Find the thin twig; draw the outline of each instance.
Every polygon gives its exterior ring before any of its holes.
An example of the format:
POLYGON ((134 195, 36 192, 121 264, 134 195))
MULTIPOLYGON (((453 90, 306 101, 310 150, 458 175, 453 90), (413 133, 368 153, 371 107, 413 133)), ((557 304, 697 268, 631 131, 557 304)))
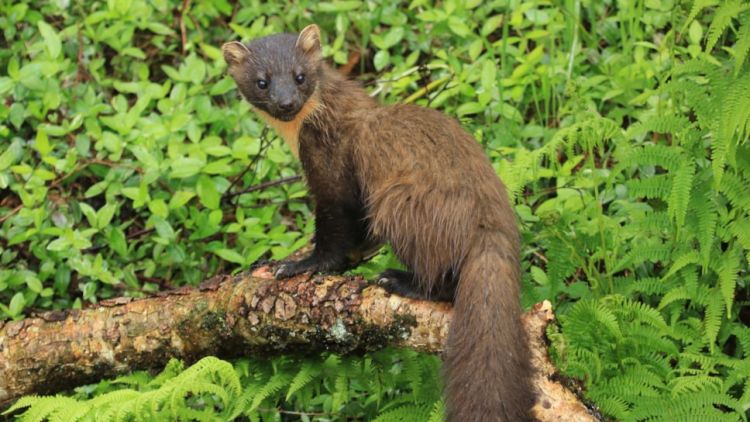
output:
POLYGON ((179 24, 181 35, 182 50, 183 54, 186 52, 187 37, 186 33, 186 29, 184 21, 184 17, 186 13, 186 11, 190 4, 190 0, 183 0, 182 6, 180 11, 179 20, 179 24))
POLYGON ((260 147, 258 153, 253 158, 251 162, 243 171, 243 172, 233 179, 232 182, 223 195, 222 200, 231 197, 231 190, 244 176, 250 169, 255 166, 264 149, 264 145, 267 140, 267 134, 269 130, 268 126, 265 126, 262 131, 259 137, 260 141, 260 147))
POLYGON ((310 416, 332 416, 332 413, 316 412, 304 412, 287 410, 279 408, 273 408, 275 409, 267 408, 258 408, 257 410, 264 412, 268 412, 275 411, 285 414, 303 416, 301 415, 310 416))
MULTIPOLYGON (((152 232, 156 229, 152 228, 149 228, 147 229, 142 229, 132 233, 126 236, 126 239, 131 240, 152 232)), ((109 243, 103 244, 86 248, 81 251, 83 253, 95 253, 104 248, 109 246, 109 243)))
POLYGON ((274 180, 261 183, 247 188, 240 191, 234 192, 229 195, 230 198, 239 195, 256 191, 284 184, 296 182, 303 177, 299 175, 294 175, 274 180))
POLYGON ((0 216, 0 223, 4 222, 5 220, 9 218, 15 214, 23 208, 23 204, 21 204, 17 206, 16 207, 6 214, 2 216, 0 216))

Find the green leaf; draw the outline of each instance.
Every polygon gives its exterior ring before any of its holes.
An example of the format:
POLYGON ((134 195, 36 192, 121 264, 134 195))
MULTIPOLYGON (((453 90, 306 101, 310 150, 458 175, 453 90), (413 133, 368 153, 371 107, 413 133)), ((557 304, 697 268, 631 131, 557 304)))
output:
POLYGON ((380 71, 385 68, 389 64, 390 60, 390 54, 388 50, 379 50, 375 55, 373 59, 373 64, 376 70, 380 71))
POLYGON ((176 192, 170 199, 169 204, 169 209, 177 209, 182 207, 193 198, 196 194, 193 192, 181 190, 176 192))
POLYGON ((127 257, 127 240, 123 230, 118 227, 115 227, 110 230, 108 238, 109 242, 109 245, 120 257, 125 258, 127 257))
POLYGON ((43 290, 43 286, 40 280, 35 276, 30 275, 26 277, 26 284, 31 291, 35 293, 39 293, 43 290))
POLYGON ((456 16, 450 16, 448 19, 448 25, 452 32, 461 37, 467 37, 472 34, 471 30, 464 20, 456 16))
POLYGON ((344 1, 322 2, 317 3, 315 7, 320 12, 328 13, 339 12, 343 12, 355 10, 359 8, 363 5, 363 1, 345 0, 344 1))
POLYGON ((171 163, 172 171, 170 174, 170 177, 175 178, 185 178, 193 176, 199 173, 205 164, 203 160, 188 157, 184 157, 176 160, 171 163))
POLYGON ((166 204, 164 200, 160 199, 150 200, 148 206, 150 211, 154 214, 158 216, 166 219, 169 213, 169 209, 166 204))
POLYGON ((98 229, 102 229, 107 226, 108 226, 113 217, 116 210, 117 210, 117 205, 110 203, 108 203, 97 211, 96 222, 97 222, 96 226, 98 229))
POLYGON ((233 250, 229 249, 219 249, 213 252, 223 259, 235 263, 240 264, 244 264, 245 260, 240 254, 233 250))
POLYGON ((457 108, 456 113, 460 116, 475 114, 481 113, 485 110, 485 106, 481 105, 480 103, 474 102, 468 102, 463 104, 457 108))
POLYGON ((495 15, 485 20, 480 33, 484 38, 493 32, 499 27, 503 20, 503 15, 495 15))
POLYGON ((97 227, 97 214, 95 210, 91 206, 84 202, 79 202, 78 204, 81 211, 83 213, 91 227, 97 227))
POLYGON ((152 220, 156 231, 159 237, 165 240, 169 241, 173 241, 176 236, 175 232, 171 225, 164 219, 160 217, 156 216, 152 216, 152 220))
POLYGON ((213 180, 208 175, 201 175, 198 180, 197 187, 197 193, 201 202, 209 209, 215 209, 219 207, 220 197, 213 180))
POLYGON ((48 24, 43 20, 39 20, 37 25, 45 43, 45 46, 51 58, 54 59, 58 57, 61 51, 62 46, 60 38, 56 31, 48 24))
POLYGON ((0 172, 15 164, 18 159, 22 157, 23 151, 23 146, 21 141, 16 140, 10 144, 10 145, 0 156, 0 172))
POLYGON ((15 85, 15 81, 8 77, 0 77, 0 95, 5 95, 5 94, 13 89, 15 85))
POLYGON ((26 304, 24 294, 18 291, 12 298, 8 307, 9 313, 11 317, 19 316, 23 310, 26 304))

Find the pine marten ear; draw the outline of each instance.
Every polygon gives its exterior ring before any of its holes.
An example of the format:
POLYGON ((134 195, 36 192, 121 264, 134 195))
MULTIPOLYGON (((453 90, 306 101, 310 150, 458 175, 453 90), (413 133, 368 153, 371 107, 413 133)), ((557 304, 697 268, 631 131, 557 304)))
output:
POLYGON ((250 54, 250 52, 244 44, 240 42, 235 41, 233 42, 225 43, 222 47, 224 58, 230 68, 230 70, 240 65, 246 61, 250 54))
POLYGON ((320 38, 320 31, 318 25, 312 24, 305 27, 300 33, 296 43, 296 47, 309 56, 315 57, 319 57, 321 49, 320 38))

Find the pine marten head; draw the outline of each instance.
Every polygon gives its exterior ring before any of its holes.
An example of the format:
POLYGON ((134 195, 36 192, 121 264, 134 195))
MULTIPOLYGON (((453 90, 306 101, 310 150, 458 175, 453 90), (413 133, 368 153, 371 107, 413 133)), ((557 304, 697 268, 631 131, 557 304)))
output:
POLYGON ((236 82, 241 93, 254 107, 283 122, 292 122, 303 109, 310 99, 314 96, 321 72, 321 52, 319 28, 315 25, 309 25, 298 34, 277 34, 258 39, 245 44, 236 41, 227 43, 222 46, 224 57, 229 66, 229 72, 236 82))

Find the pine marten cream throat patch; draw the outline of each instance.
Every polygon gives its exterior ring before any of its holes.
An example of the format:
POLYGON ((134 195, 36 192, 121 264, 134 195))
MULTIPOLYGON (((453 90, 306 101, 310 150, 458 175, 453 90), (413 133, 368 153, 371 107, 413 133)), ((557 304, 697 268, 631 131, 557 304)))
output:
POLYGON ((312 95, 306 102, 297 114, 293 120, 287 122, 275 118, 262 110, 255 108, 255 110, 263 119, 269 125, 282 137, 289 147, 296 158, 299 159, 299 132, 306 118, 316 111, 320 105, 320 102, 317 95, 312 95))

